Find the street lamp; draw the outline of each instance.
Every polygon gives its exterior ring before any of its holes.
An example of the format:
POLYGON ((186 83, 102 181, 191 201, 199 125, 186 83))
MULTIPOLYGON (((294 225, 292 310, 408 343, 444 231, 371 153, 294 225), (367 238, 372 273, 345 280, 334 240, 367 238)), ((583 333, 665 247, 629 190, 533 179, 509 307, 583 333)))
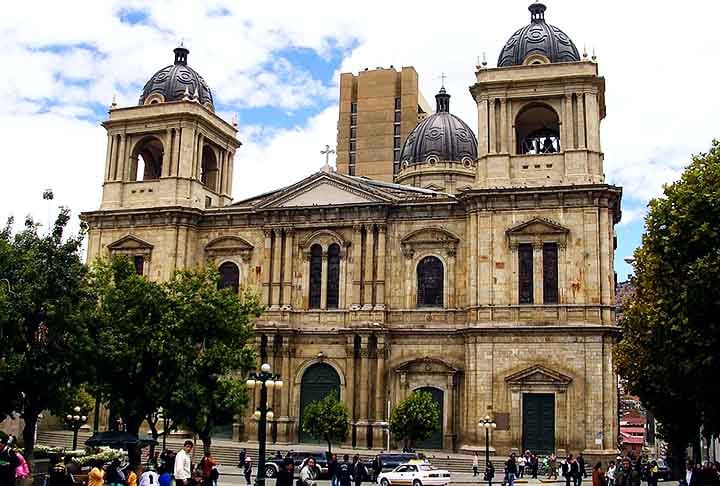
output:
POLYGON ((258 468, 256 476, 256 486, 264 486, 265 482, 266 436, 266 422, 274 418, 274 412, 267 405, 267 399, 268 389, 280 388, 284 385, 279 375, 271 373, 271 366, 265 362, 261 367, 259 373, 251 372, 246 382, 249 389, 253 390, 257 388, 260 388, 260 405, 254 413, 254 417, 258 420, 258 439, 259 447, 258 468))
POLYGON ((77 446, 78 433, 81 426, 87 422, 87 416, 83 415, 80 415, 81 409, 79 406, 75 406, 72 411, 73 413, 66 415, 65 419, 66 423, 73 431, 73 435, 72 450, 76 450, 77 446))
POLYGON ((159 407, 157 413, 158 418, 162 419, 163 423, 163 428, 162 447, 163 453, 166 449, 166 441, 168 432, 169 420, 167 416, 166 411, 164 411, 163 407, 159 407))
POLYGON ((486 468, 490 461, 489 454, 489 435, 490 429, 495 429, 497 425, 495 421, 491 419, 489 415, 487 415, 482 419, 480 420, 478 425, 485 429, 485 438, 486 452, 485 450, 486 468))

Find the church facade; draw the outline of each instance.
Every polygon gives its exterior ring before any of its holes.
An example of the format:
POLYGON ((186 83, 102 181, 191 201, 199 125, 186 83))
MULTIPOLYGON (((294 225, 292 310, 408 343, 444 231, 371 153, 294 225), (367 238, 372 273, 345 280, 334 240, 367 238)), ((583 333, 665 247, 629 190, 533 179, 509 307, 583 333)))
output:
MULTIPOLYGON (((430 392, 441 410, 441 429, 421 447, 451 450, 485 450, 485 434, 478 422, 488 415, 496 421, 489 445, 496 454, 525 450, 614 457, 617 441, 617 381, 611 353, 617 335, 614 300, 614 225, 620 221, 621 188, 605 184, 599 125, 605 114, 604 81, 594 60, 581 56, 566 34, 545 22, 543 4, 530 5, 531 22, 510 37, 494 69, 480 64, 470 93, 477 104, 478 134, 450 111, 450 95, 442 88, 436 97, 436 109, 410 131, 392 165, 393 183, 333 171, 328 166, 296 183, 247 200, 232 203, 233 157, 240 147, 235 127, 215 115, 212 94, 204 80, 187 65, 188 50, 176 48, 174 63, 155 74, 146 85, 138 106, 111 108, 107 122, 108 142, 101 208, 82 216, 89 226, 88 258, 121 253, 133 259, 139 272, 152 279, 167 279, 176 269, 208 264, 219 267, 223 284, 237 291, 250 288, 259 294, 267 310, 256 323, 256 344, 260 358, 281 375, 286 387, 270 392, 270 405, 275 412, 268 436, 277 444, 309 441, 299 424, 306 405, 334 390, 349 407, 351 418, 348 446, 386 448, 388 411, 416 389, 430 392)), ((242 439, 253 440, 258 434, 253 405, 240 420, 242 439)))

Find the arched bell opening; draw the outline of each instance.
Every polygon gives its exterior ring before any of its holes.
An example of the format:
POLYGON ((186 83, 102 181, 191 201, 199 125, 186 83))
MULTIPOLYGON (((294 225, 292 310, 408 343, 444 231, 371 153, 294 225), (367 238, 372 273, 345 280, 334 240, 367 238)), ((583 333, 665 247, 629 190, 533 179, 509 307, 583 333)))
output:
POLYGON ((515 122, 517 146, 517 153, 527 155, 550 154, 559 153, 561 149, 560 130, 560 122, 559 117, 555 110, 547 105, 541 104, 533 104, 522 110, 518 115, 515 122))
POLYGON ((210 145, 204 145, 202 153, 201 173, 200 178, 201 182, 213 191, 217 191, 218 171, 218 166, 216 153, 210 145))
POLYGON ((148 137, 138 142, 132 154, 132 162, 130 176, 130 181, 142 181, 159 179, 162 174, 162 168, 164 149, 162 142, 158 138, 154 137, 148 137))

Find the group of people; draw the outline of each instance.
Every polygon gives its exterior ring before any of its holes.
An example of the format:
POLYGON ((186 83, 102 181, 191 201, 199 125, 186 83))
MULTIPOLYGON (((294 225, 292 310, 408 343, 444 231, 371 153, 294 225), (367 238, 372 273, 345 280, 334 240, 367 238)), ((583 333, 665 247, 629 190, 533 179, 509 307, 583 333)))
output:
MULTIPOLYGON (((370 479, 369 471, 358 455, 354 456, 351 463, 349 454, 343 455, 343 460, 339 461, 336 454, 331 454, 328 459, 327 465, 331 486, 360 486, 363 481, 370 479)), ((307 457, 300 465, 299 477, 295 484, 295 464, 289 452, 280 464, 276 479, 276 486, 317 486, 320 470, 314 457, 307 457)), ((382 463, 378 455, 372 463, 373 474, 378 475, 382 470, 382 463)))

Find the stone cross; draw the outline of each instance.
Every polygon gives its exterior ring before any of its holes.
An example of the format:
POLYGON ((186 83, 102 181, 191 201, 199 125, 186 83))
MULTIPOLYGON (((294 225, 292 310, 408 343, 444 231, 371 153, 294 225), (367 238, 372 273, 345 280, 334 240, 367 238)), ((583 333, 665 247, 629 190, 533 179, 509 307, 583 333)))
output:
POLYGON ((444 87, 444 83, 447 77, 444 72, 442 72, 440 77, 441 79, 441 87, 444 87))
POLYGON ((320 153, 325 155, 326 159, 325 164, 322 169, 323 172, 332 172, 332 169, 329 163, 329 158, 330 154, 332 154, 336 153, 336 151, 332 149, 330 149, 330 145, 326 144, 325 149, 320 152, 320 153))

